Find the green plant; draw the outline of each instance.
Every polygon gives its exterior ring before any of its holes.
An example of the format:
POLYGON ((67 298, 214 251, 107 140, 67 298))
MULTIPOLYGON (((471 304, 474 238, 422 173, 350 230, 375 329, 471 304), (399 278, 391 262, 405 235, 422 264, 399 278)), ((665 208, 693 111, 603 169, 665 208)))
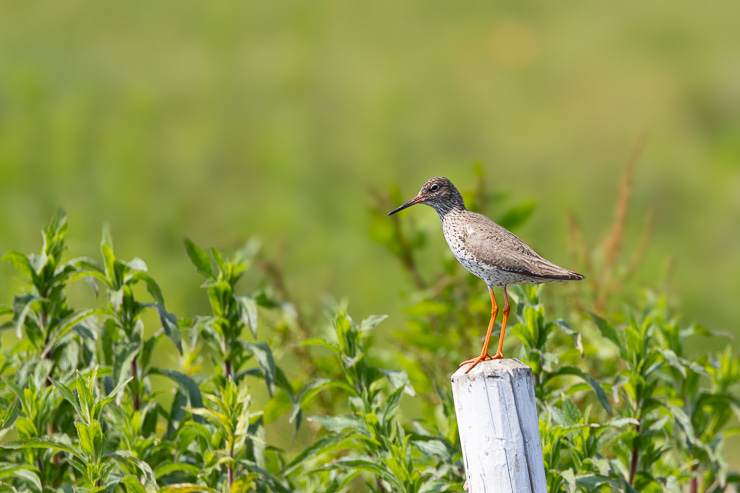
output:
POLYGON ((273 392, 277 378, 277 370, 271 350, 266 343, 244 342, 241 338, 244 329, 248 328, 253 338, 257 337, 258 304, 268 307, 276 306, 272 301, 262 296, 236 295, 236 284, 248 267, 256 251, 254 243, 249 243, 237 252, 233 258, 228 260, 216 249, 211 249, 211 257, 187 239, 185 244, 189 257, 199 273, 206 277, 205 286, 213 315, 197 318, 194 322, 194 326, 210 349, 212 362, 221 372, 220 383, 225 384, 225 380, 232 379, 238 381, 246 375, 260 375, 265 381, 269 393, 273 392), (243 366, 254 358, 260 367, 242 370, 243 366))
POLYGON ((418 423, 415 430, 405 430, 397 415, 403 395, 416 396, 405 372, 382 369, 370 363, 370 337, 373 329, 387 317, 372 316, 359 323, 354 322, 344 308, 335 308, 328 313, 334 328, 333 337, 307 340, 304 344, 322 346, 332 351, 340 365, 339 375, 333 379, 321 379, 308 382, 300 392, 301 405, 305 404, 319 392, 333 388, 342 393, 349 403, 348 412, 336 415, 312 416, 328 433, 288 464, 286 472, 291 472, 307 462, 326 461, 325 454, 340 452, 341 457, 329 461, 317 470, 335 473, 329 476, 329 491, 341 491, 362 473, 369 473, 373 479, 366 483, 371 491, 395 491, 413 493, 427 491, 458 491, 461 487, 459 468, 455 463, 455 455, 460 455, 455 446, 456 439, 430 433, 418 423))
POLYGON ((99 280, 107 290, 108 302, 106 309, 97 310, 100 314, 106 316, 102 329, 103 353, 102 362, 113 369, 112 379, 116 383, 130 375, 133 412, 138 412, 149 403, 142 403, 142 397, 147 397, 144 387, 148 377, 148 370, 152 354, 164 335, 170 338, 178 350, 182 352, 181 339, 176 316, 166 311, 164 299, 159 285, 147 272, 147 267, 143 260, 136 258, 128 262, 117 259, 114 253, 112 239, 108 226, 103 231, 103 238, 101 244, 103 266, 90 259, 78 259, 75 264, 79 271, 78 276, 99 280), (163 326, 149 338, 145 338, 142 316, 146 309, 155 309, 163 326), (142 303, 136 299, 134 288, 139 283, 143 283, 154 302, 142 303))
MULTIPOLYGON (((474 294, 478 283, 446 257, 431 283, 414 272, 413 264, 427 252, 424 241, 406 242, 399 257, 416 288, 409 295, 407 328, 395 331, 397 344, 374 345, 374 334, 387 329, 380 314, 355 323, 343 305, 326 307, 330 328, 295 321, 296 309, 274 268, 253 292, 243 295, 240 282, 256 259, 257 247, 251 242, 230 258, 213 248, 208 253, 186 240, 186 253, 202 276, 211 313, 183 319, 165 309, 165 296, 140 259, 124 262, 115 256, 109 232, 104 229, 100 264, 86 257, 63 261, 67 222, 60 211, 44 230, 41 254, 6 253, 2 258, 17 266, 26 283, 11 305, 0 307, 6 339, 16 339, 0 352, 0 489, 11 491, 96 491, 230 492, 357 491, 390 492, 462 491, 464 472, 453 403, 446 378, 481 333, 489 312, 487 296, 474 294), (105 293, 104 306, 70 307, 66 295, 72 282, 86 282, 105 293), (312 335, 293 351, 272 352, 300 334, 312 335), (171 355, 166 368, 161 353, 171 355)), ((510 292, 514 305, 509 350, 533 368, 548 491, 719 492, 740 478, 727 467, 723 445, 739 412, 740 363, 730 349, 718 355, 694 353, 686 349, 697 337, 721 337, 698 324, 684 325, 671 313, 666 298, 644 290, 639 305, 606 316, 571 310, 552 320, 540 299, 541 287, 514 287, 510 292)), ((426 236, 413 226, 391 223, 396 238, 426 236)), ((525 219, 530 205, 508 215, 525 219)))

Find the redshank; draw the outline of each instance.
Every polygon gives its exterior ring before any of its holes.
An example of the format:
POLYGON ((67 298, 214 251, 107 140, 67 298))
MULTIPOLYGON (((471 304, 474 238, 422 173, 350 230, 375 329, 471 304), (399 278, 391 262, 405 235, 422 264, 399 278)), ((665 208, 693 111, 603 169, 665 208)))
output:
POLYGON ((492 313, 481 353, 478 357, 463 361, 460 365, 471 364, 466 374, 481 361, 503 358, 502 351, 505 331, 510 309, 506 287, 513 284, 535 284, 573 280, 582 280, 583 276, 563 268, 543 258, 514 234, 482 215, 466 209, 462 196, 456 188, 446 177, 435 177, 426 181, 415 197, 387 214, 391 215, 416 204, 425 204, 435 209, 440 218, 445 238, 456 259, 469 271, 486 282, 492 303, 492 313), (504 297, 503 314, 497 352, 493 357, 488 354, 489 340, 499 311, 493 291, 494 286, 502 288, 504 297))

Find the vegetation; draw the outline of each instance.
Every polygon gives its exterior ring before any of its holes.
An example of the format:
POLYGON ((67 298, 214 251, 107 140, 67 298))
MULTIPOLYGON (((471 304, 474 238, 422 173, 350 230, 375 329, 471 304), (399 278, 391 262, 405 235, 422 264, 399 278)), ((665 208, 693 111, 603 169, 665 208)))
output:
MULTIPOLYGON (((10 491, 278 491, 349 491, 400 492, 463 491, 464 472, 448 378, 458 361, 474 353, 491 308, 480 283, 447 257, 433 282, 418 273, 418 256, 425 254, 424 234, 409 223, 375 221, 371 235, 395 255, 418 289, 408 294, 407 327, 394 333, 393 343, 376 344, 374 336, 385 315, 353 321, 344 303, 326 302, 327 325, 309 325, 302 319, 300 306, 287 297, 278 267, 270 264, 263 279, 252 266, 265 265, 252 241, 229 257, 214 248, 207 252, 186 239, 185 251, 200 275, 211 312, 187 319, 167 310, 163 292, 140 258, 125 261, 116 256, 110 232, 104 227, 99 258, 66 258, 67 219, 60 210, 45 229, 40 253, 7 252, 2 259, 13 264, 25 283, 10 305, 0 308, 5 334, 1 357, 0 404, 0 488, 10 491), (72 306, 67 296, 71 286, 85 282, 100 299, 86 307, 72 306), (244 292, 244 277, 253 277, 254 291, 244 292)), ((563 318, 551 319, 540 301, 540 287, 520 287, 510 290, 516 306, 510 331, 518 339, 508 352, 533 367, 549 491, 718 492, 740 477, 728 469, 722 448, 739 408, 740 362, 729 349, 717 354, 690 355, 686 347, 699 337, 720 337, 699 324, 683 324, 672 314, 665 297, 646 290, 625 309, 599 315, 570 307, 563 318)), ((514 229, 526 220, 532 208, 525 203, 503 215, 500 222, 514 229)), ((484 210, 489 200, 478 191, 468 197, 484 210)), ((376 218, 389 196, 379 195, 376 218)), ((598 293, 606 301, 615 293, 598 293)))
POLYGON ((476 355, 490 311, 486 290, 449 256, 434 213, 428 209, 389 219, 386 215, 430 176, 445 175, 463 189, 469 206, 507 225, 547 257, 586 275, 586 281, 517 292, 504 353, 527 361, 536 370, 550 482, 564 489, 617 489, 626 482, 645 490, 713 491, 740 468, 740 437, 736 433, 737 300, 740 295, 740 227, 740 96, 738 4, 702 2, 466 2, 451 9, 449 2, 177 2, 4 2, 0 22, 0 254, 0 412, 0 489, 95 489, 99 479, 111 489, 160 489, 177 484, 241 488, 313 490, 348 481, 348 491, 400 489, 397 485, 460 489, 462 472, 447 381, 459 360, 476 355), (606 224, 626 147, 640 135, 639 168, 625 175, 613 223, 606 224), (38 231, 61 203, 70 216, 70 235, 61 214, 52 222, 38 251, 38 231), (367 192, 387 183, 403 186, 373 200, 367 192), (476 182, 464 164, 472 158, 485 163, 476 182), (351 300, 352 322, 345 302, 320 301, 326 293, 351 300), (225 253, 183 246, 183 237, 225 253), (109 233, 99 234, 104 220, 114 225, 115 249, 109 233), (734 332, 733 342, 703 326, 734 332))

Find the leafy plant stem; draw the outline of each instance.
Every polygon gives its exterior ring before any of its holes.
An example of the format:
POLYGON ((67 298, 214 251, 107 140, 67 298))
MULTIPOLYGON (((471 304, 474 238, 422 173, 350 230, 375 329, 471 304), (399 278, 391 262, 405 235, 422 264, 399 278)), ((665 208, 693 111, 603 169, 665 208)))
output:
MULTIPOLYGON (((630 485, 633 485, 635 475, 636 475, 639 457, 639 453, 638 448, 636 443, 633 443, 631 454, 629 476, 628 481, 630 485)), ((639 436, 641 429, 641 421, 638 420, 638 422, 635 426, 635 430, 639 436)))
POLYGON ((137 358, 135 357, 131 362, 131 369, 133 392, 132 391, 133 399, 133 407, 135 411, 141 410, 140 409, 139 384, 138 377, 138 371, 137 358))
MULTIPOLYGON (((37 458, 36 463, 38 469, 40 473, 43 473, 43 463, 41 459, 42 458, 37 458)), ((45 486, 44 481, 44 477, 46 477, 42 474, 40 474, 40 479, 42 487, 43 486, 45 486)))
POLYGON ((229 449, 229 456, 232 460, 228 465, 228 481, 229 489, 230 491, 234 481, 233 459, 234 455, 233 443, 232 443, 229 449))
MULTIPOLYGON (((695 476, 693 476, 690 481, 690 493, 697 493, 698 491, 698 478, 695 476)), ((698 469, 698 464, 694 464, 691 469, 694 474, 698 469)))

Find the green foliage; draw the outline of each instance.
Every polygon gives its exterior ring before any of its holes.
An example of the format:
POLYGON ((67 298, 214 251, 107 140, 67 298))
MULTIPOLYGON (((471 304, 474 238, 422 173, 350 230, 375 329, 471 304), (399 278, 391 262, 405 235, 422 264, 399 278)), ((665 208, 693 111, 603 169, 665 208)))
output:
MULTIPOLYGON (((454 462, 460 458, 454 444, 456 438, 434 435, 418 423, 414 431, 405 429, 396 416, 404 394, 416 396, 405 372, 383 369, 371 364, 368 359, 370 333, 386 316, 372 316, 356 324, 341 307, 330 312, 334 333, 331 338, 310 340, 305 343, 325 346, 334 353, 342 371, 337 380, 320 379, 308 382, 301 391, 302 397, 332 388, 338 389, 350 405, 347 413, 313 417, 328 433, 301 454, 288 465, 288 472, 296 470, 298 466, 312 465, 311 469, 324 472, 331 491, 340 491, 359 475, 364 473, 375 477, 375 484, 369 489, 376 491, 420 492, 427 491, 458 491, 461 484, 459 474, 447 474, 459 467, 454 462), (327 462, 325 455, 338 453, 340 457, 327 462), (315 468, 317 462, 324 466, 315 468)), ((301 402, 305 405, 309 398, 302 398, 301 402)))
MULTIPOLYGON (((229 258, 214 248, 207 252, 186 239, 184 250, 201 276, 210 313, 182 319, 165 309, 165 296, 141 259, 124 261, 116 257, 109 229, 103 231, 100 263, 87 257, 63 261, 67 228, 65 214, 58 212, 44 231, 41 254, 6 253, 3 258, 14 265, 26 283, 11 305, 0 308, 6 340, 15 340, 0 353, 0 488, 12 491, 64 491, 265 492, 322 491, 425 492, 462 491, 465 475, 448 377, 459 361, 473 354, 490 314, 487 294, 478 281, 445 257, 441 272, 420 274, 417 263, 426 250, 425 233, 400 222, 374 223, 372 237, 389 246, 417 288, 408 295, 407 328, 395 329, 395 343, 376 344, 375 335, 389 325, 380 314, 355 322, 342 304, 325 307, 329 325, 307 325, 287 295, 274 265, 264 269, 269 279, 259 279, 249 267, 259 263, 257 244, 250 242, 229 258), (71 282, 87 283, 106 300, 89 307, 71 307, 65 295, 71 282), (240 282, 247 274, 258 288, 245 294, 240 282)), ((541 300, 541 287, 511 288, 512 312, 506 350, 533 368, 548 491, 685 491, 719 491, 740 477, 728 470, 722 446, 740 412, 740 362, 729 349, 717 356, 687 350, 698 337, 720 337, 700 325, 682 326, 669 309, 665 298, 646 292, 638 309, 603 316, 573 311, 551 321, 541 300)), ((504 215, 515 226, 526 218, 533 206, 525 204, 504 215)), ((474 193, 469 199, 481 205, 499 200, 474 193)))
POLYGON ((199 273, 207 278, 203 286, 207 289, 208 297, 212 312, 211 316, 197 318, 194 322, 194 327, 212 351, 212 362, 215 367, 221 367, 223 379, 234 378, 238 380, 246 374, 260 374, 264 379, 270 393, 273 392, 277 376, 277 370, 271 350, 267 344, 241 341, 241 336, 244 328, 248 328, 253 338, 257 337, 258 306, 273 307, 276 303, 263 295, 242 296, 236 294, 236 285, 256 253, 256 244, 249 243, 235 254, 234 259, 226 260, 218 250, 212 248, 210 258, 205 252, 187 239, 185 244, 188 255, 199 273), (242 367, 253 358, 259 363, 259 368, 246 370, 240 373, 242 367))

